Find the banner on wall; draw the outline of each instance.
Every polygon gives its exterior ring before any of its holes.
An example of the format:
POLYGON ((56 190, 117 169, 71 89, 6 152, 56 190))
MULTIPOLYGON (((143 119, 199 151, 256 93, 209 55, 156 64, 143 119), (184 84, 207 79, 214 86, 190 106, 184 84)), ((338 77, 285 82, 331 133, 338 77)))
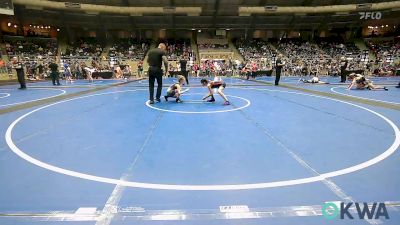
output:
POLYGON ((12 0, 0 0, 0 14, 10 15, 14 15, 14 9, 13 5, 12 0))

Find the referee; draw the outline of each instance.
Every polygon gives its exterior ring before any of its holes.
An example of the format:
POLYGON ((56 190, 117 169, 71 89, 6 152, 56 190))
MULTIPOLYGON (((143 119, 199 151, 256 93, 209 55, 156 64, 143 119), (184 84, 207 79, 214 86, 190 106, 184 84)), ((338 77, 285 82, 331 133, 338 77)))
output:
POLYGON ((49 65, 48 67, 49 67, 51 71, 50 75, 52 80, 53 85, 59 85, 57 86, 61 85, 59 81, 59 76, 58 65, 54 62, 56 61, 52 61, 49 65))
POLYGON ((188 72, 186 68, 187 66, 187 60, 186 56, 184 57, 179 61, 182 75, 185 77, 187 85, 189 85, 188 72))
POLYGON ((150 50, 148 54, 148 59, 147 61, 149 65, 148 73, 149 77, 149 95, 150 93, 149 102, 150 104, 154 104, 154 85, 156 78, 157 80, 157 85, 156 102, 161 102, 160 98, 162 89, 162 79, 163 73, 166 75, 168 71, 168 61, 165 55, 166 55, 166 46, 163 42, 158 45, 158 48, 150 50), (162 62, 164 62, 165 71, 163 72, 161 68, 162 66, 162 62))
POLYGON ((346 81, 346 69, 348 65, 348 62, 346 58, 345 57, 341 57, 340 68, 341 83, 345 83, 346 81))
POLYGON ((20 85, 20 88, 17 88, 22 90, 26 89, 25 74, 23 66, 24 65, 20 62, 19 57, 13 57, 12 64, 13 62, 13 68, 16 70, 17 74, 18 81, 20 85))
POLYGON ((284 63, 282 61, 282 54, 279 54, 277 57, 276 61, 276 65, 275 67, 276 71, 275 84, 277 87, 279 84, 280 78, 282 70, 282 68, 284 65, 284 63))

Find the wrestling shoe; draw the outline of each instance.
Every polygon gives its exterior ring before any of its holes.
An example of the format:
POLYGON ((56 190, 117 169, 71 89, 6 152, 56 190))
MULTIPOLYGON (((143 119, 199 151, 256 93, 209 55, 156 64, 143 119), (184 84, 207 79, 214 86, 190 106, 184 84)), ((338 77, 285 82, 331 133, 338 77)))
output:
POLYGON ((154 104, 155 103, 152 99, 151 101, 150 99, 149 104, 154 104))
POLYGON ((383 90, 388 91, 388 88, 386 87, 383 88, 385 89, 383 90))
POLYGON ((167 100, 168 102, 168 97, 166 96, 164 96, 166 102, 167 100))
POLYGON ((183 101, 179 98, 177 98, 176 101, 178 103, 182 103, 183 101))
POLYGON ((215 99, 210 99, 208 100, 206 101, 208 102, 215 102, 215 99))
POLYGON ((224 105, 230 105, 230 102, 229 101, 225 101, 224 105))
POLYGON ((159 99, 158 97, 155 101, 156 103, 160 103, 161 101, 160 97, 159 99))

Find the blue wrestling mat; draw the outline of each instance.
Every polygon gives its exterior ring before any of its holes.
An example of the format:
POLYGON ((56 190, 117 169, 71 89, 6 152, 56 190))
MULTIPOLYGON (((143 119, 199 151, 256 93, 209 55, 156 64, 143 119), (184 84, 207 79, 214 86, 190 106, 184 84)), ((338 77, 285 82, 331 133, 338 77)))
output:
MULTIPOLYGON (((35 83, 25 91, 15 90, 14 86, 0 87, 0 132, 4 135, 0 142, 0 225, 22 224, 47 225, 76 224, 93 225, 146 224, 267 224, 275 225, 368 224, 400 224, 399 168, 400 122, 400 89, 392 87, 387 91, 347 91, 343 85, 311 85, 298 82, 299 77, 282 77, 282 83, 292 87, 276 86, 257 81, 271 82, 275 78, 267 77, 252 81, 235 78, 222 78, 227 84, 225 92, 232 105, 225 106, 221 97, 215 94, 216 102, 210 103, 200 100, 208 91, 200 85, 200 78, 192 78, 182 97, 183 103, 176 103, 173 99, 152 105, 148 104, 148 79, 112 86, 120 81, 96 81, 94 85, 110 85, 100 90, 84 87, 88 81, 75 81, 76 88, 45 88, 49 83, 35 83), (355 203, 349 209, 355 220, 335 218, 329 220, 323 206, 328 202, 341 206, 340 202, 385 203, 389 220, 383 216, 369 220, 359 219, 355 203), (44 100, 41 104, 29 105, 38 100, 44 100)), ((399 77, 377 79, 376 83, 398 83, 399 77)), ((175 83, 175 78, 164 78, 163 83, 167 86, 175 83)))

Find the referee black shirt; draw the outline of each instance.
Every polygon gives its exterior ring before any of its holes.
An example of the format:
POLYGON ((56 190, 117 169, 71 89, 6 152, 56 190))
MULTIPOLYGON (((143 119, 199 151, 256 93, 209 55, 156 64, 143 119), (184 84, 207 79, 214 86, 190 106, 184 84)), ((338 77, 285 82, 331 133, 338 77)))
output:
MULTIPOLYGON (((147 61, 150 67, 156 67, 161 69, 162 64, 163 60, 163 56, 167 55, 165 54, 167 53, 163 50, 159 48, 155 48, 155 49, 150 50, 148 54, 148 57, 147 61)), ((165 66, 166 72, 168 68, 168 63, 167 63, 163 66, 165 66)))
POLYGON ((14 68, 19 76, 24 76, 24 71, 23 64, 21 62, 17 62, 14 66, 14 68))
POLYGON ((57 64, 53 62, 54 63, 52 63, 48 66, 51 70, 53 72, 58 72, 58 65, 57 64))
POLYGON ((279 57, 276 61, 276 71, 279 72, 277 71, 281 72, 283 66, 281 65, 282 63, 281 59, 279 57))
POLYGON ((181 59, 183 60, 180 60, 180 65, 181 71, 186 71, 187 61, 185 59, 181 59))

